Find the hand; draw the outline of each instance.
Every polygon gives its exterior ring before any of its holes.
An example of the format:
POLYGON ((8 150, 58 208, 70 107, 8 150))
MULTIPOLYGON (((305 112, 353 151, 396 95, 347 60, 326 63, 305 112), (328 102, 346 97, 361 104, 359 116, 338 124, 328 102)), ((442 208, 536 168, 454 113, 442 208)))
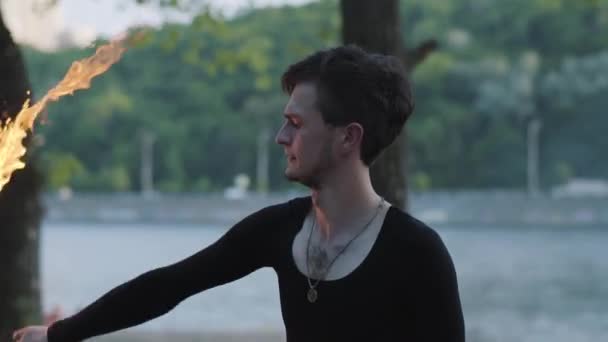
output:
POLYGON ((28 326, 13 332, 13 342, 47 342, 47 326, 28 326))

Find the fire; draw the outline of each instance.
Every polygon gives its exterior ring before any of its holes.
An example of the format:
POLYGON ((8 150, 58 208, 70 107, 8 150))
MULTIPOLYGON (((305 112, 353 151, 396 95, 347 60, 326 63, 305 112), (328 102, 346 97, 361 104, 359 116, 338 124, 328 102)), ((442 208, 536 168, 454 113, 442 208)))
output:
POLYGON ((26 136, 28 131, 32 130, 38 114, 47 106, 49 102, 56 101, 62 96, 71 95, 77 90, 88 89, 93 78, 107 71, 112 65, 118 61, 126 50, 126 39, 113 41, 98 48, 94 55, 74 62, 62 80, 39 101, 31 106, 29 99, 25 101, 21 111, 16 116, 14 120, 8 120, 0 129, 0 191, 10 180, 12 173, 17 170, 25 167, 25 163, 22 159, 26 152, 26 148, 23 144, 23 140, 26 136))

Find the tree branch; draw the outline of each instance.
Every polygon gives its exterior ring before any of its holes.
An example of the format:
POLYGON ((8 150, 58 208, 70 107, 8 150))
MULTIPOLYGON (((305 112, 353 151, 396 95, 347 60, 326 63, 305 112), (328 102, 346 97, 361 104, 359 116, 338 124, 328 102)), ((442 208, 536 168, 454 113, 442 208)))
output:
POLYGON ((408 70, 412 70, 428 56, 432 52, 439 48, 439 45, 436 39, 430 39, 425 41, 420 44, 415 48, 411 49, 406 49, 402 57, 403 60, 408 70))

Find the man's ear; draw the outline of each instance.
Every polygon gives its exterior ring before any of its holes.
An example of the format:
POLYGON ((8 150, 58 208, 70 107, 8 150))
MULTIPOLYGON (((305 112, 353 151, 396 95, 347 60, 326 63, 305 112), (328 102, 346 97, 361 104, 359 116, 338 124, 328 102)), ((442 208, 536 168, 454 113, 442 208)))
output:
POLYGON ((343 130, 342 140, 341 142, 344 148, 348 150, 351 150, 361 144, 364 132, 364 128, 358 123, 349 123, 343 130))

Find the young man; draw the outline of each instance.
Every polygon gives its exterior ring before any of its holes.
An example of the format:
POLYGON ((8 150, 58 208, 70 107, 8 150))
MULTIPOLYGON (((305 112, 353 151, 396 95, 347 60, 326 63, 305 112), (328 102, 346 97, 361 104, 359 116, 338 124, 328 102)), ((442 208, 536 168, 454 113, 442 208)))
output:
POLYGON ((262 267, 273 267, 278 277, 282 312, 288 342, 333 341, 411 341, 464 342, 465 330, 455 271, 450 255, 436 231, 379 197, 371 185, 369 167, 382 151, 396 139, 413 109, 410 88, 402 65, 394 58, 365 52, 353 45, 318 52, 289 67, 282 77, 283 88, 291 96, 284 110, 285 122, 276 136, 276 142, 283 146, 287 161, 285 176, 310 188, 311 195, 264 208, 241 220, 216 242, 182 261, 147 272, 115 288, 75 315, 46 327, 38 326, 24 328, 15 333, 15 340, 22 342, 73 342, 137 325, 166 313, 188 297, 210 288, 236 280, 262 267))

